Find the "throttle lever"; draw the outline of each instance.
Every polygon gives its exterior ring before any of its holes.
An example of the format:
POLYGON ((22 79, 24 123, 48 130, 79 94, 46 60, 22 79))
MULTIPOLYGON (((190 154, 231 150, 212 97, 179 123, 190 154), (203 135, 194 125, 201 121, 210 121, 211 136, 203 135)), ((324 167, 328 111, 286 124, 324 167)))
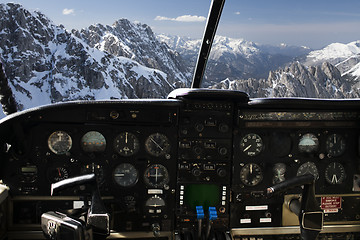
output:
POLYGON ((281 194, 291 189, 299 186, 303 186, 302 196, 301 201, 298 199, 292 199, 289 203, 289 209, 297 215, 298 215, 301 233, 301 240, 311 240, 316 239, 318 235, 323 228, 323 213, 318 204, 315 197, 315 177, 310 174, 305 175, 296 177, 267 188, 267 196, 271 197, 277 194, 281 194))
POLYGON ((100 196, 95 174, 91 173, 93 174, 89 174, 71 178, 60 181, 51 185, 51 195, 56 194, 62 190, 66 189, 80 185, 86 185, 90 188, 92 197, 91 204, 87 216, 87 224, 93 228, 93 233, 103 236, 108 236, 110 232, 110 228, 109 224, 110 222, 110 218, 109 214, 108 214, 100 196))

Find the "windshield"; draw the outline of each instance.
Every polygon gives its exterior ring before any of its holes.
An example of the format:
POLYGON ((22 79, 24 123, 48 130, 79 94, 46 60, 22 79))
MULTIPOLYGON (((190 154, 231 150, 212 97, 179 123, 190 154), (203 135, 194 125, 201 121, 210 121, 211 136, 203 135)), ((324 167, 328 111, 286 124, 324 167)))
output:
MULTIPOLYGON (((150 1, 146 0, 96 1, 51 1, 45 0, 8 2, 0 0, 0 56, 7 78, 7 84, 12 90, 18 111, 41 105, 74 100, 145 98, 166 98, 169 92, 177 88, 190 87, 211 0, 182 1, 164 0, 150 1)), ((249 94, 251 98, 264 97, 358 98, 360 94, 358 81, 360 74, 360 13, 360 2, 356 0, 343 2, 330 0, 322 1, 247 1, 227 0, 210 56, 202 87, 240 90, 249 94)))

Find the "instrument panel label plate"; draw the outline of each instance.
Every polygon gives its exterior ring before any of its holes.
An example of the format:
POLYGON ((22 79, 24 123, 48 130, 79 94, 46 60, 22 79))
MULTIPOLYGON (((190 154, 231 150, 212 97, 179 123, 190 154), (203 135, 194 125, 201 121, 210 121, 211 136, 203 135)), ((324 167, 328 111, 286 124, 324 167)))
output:
POLYGON ((341 208, 341 203, 342 199, 339 195, 339 197, 331 196, 323 196, 325 197, 321 197, 321 209, 325 210, 324 211, 324 213, 337 213, 340 208, 341 208))

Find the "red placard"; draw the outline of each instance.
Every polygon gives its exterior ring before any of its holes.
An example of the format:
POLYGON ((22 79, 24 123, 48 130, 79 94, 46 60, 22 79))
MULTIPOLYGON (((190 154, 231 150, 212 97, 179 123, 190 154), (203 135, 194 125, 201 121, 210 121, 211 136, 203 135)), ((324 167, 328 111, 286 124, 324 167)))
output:
POLYGON ((325 210, 324 211, 324 213, 337 213, 338 211, 341 207, 342 197, 326 196, 325 197, 321 197, 321 209, 325 210))

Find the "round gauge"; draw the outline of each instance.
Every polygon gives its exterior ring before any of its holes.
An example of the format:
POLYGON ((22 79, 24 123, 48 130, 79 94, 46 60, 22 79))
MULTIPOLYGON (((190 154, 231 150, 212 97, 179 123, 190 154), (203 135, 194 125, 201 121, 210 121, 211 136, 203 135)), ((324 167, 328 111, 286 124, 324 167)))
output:
POLYGON ((51 151, 56 154, 59 155, 65 154, 69 152, 72 146, 72 139, 69 134, 63 131, 55 131, 49 136, 48 141, 48 146, 51 151))
POLYGON ((135 154, 138 152, 140 147, 138 138, 133 133, 127 132, 123 132, 116 136, 114 140, 114 148, 116 152, 122 156, 126 156, 125 157, 134 155, 135 154))
POLYGON ((325 172, 325 178, 329 184, 342 184, 346 177, 345 169, 342 164, 341 164, 337 162, 333 162, 326 167, 325 172))
POLYGON ((314 162, 306 162, 299 167, 297 172, 297 176, 301 176, 303 175, 310 174, 314 176, 316 181, 319 177, 319 175, 318 170, 314 162))
POLYGON ((319 146, 319 141, 317 137, 313 134, 312 133, 303 134, 299 141, 298 147, 300 152, 310 153, 315 152, 318 150, 319 146))
POLYGON ((94 131, 88 131, 81 139, 81 146, 84 152, 101 152, 105 151, 106 146, 106 142, 105 138, 100 132, 94 131))
POLYGON ((169 181, 169 175, 167 170, 163 165, 159 164, 155 164, 150 166, 145 170, 144 177, 145 182, 148 186, 156 188, 160 188, 167 184, 169 181))
POLYGON ((258 164, 252 163, 247 163, 240 171, 240 179, 242 182, 244 184, 248 186, 255 186, 261 182, 263 178, 263 176, 261 168, 258 164))
POLYGON ((152 134, 146 139, 145 144, 146 151, 150 154, 157 157, 160 156, 167 154, 170 150, 170 143, 168 139, 164 134, 159 133, 156 133, 152 134))
POLYGON ((346 145, 345 140, 342 135, 338 134, 331 134, 331 135, 327 137, 326 144, 326 150, 329 156, 332 157, 337 157, 343 154, 345 150, 346 145))
POLYGON ((164 200, 161 198, 155 195, 156 196, 154 196, 150 198, 146 201, 145 206, 149 207, 154 208, 164 207, 166 205, 164 200))
POLYGON ((138 180, 138 172, 135 167, 131 164, 127 163, 122 163, 117 166, 114 171, 113 174, 114 181, 119 185, 123 187, 128 187, 132 186, 136 184, 138 180))
POLYGON ((280 157, 284 157, 290 154, 292 146, 292 140, 289 134, 284 132, 275 132, 271 134, 271 136, 269 144, 270 145, 269 148, 270 150, 275 156, 280 157))
POLYGON ((97 176, 96 177, 98 184, 102 184, 103 183, 105 179, 104 178, 104 170, 102 166, 94 163, 92 163, 87 165, 86 165, 81 168, 81 173, 84 174, 88 174, 93 173, 97 176))
POLYGON ((264 147, 262 139, 260 136, 254 133, 251 133, 246 135, 241 139, 240 144, 240 148, 242 152, 243 152, 248 156, 255 156, 262 152, 262 151, 264 147))
POLYGON ((54 168, 50 168, 48 171, 48 178, 51 183, 54 183, 68 178, 69 176, 68 170, 64 167, 56 167, 54 168))
POLYGON ((273 168, 273 174, 274 172, 273 180, 273 184, 276 184, 282 182, 286 180, 285 178, 286 166, 284 163, 276 163, 273 168))

